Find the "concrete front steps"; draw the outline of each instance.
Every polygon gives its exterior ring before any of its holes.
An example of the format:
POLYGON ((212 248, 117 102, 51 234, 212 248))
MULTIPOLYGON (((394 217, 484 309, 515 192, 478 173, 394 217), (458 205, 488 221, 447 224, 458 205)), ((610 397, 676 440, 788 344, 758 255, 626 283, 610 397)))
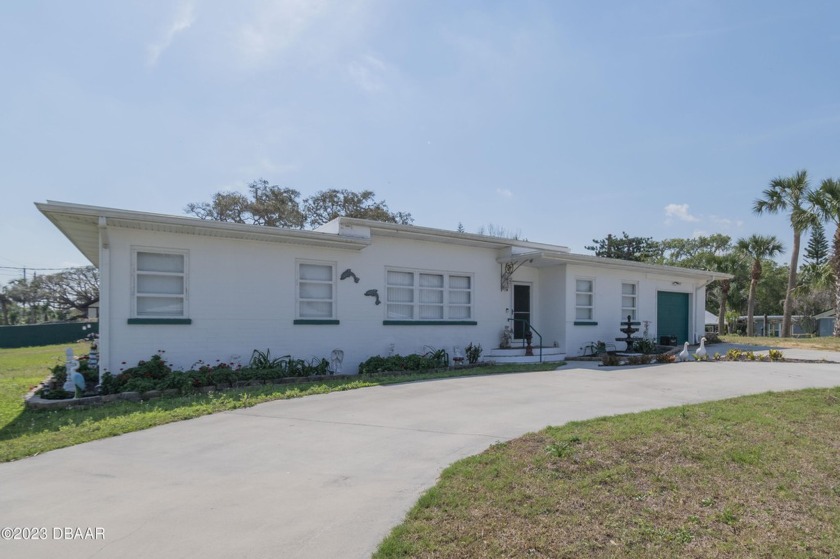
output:
MULTIPOLYGON (((508 349, 494 348, 482 355, 482 360, 494 361, 497 363, 536 363, 540 362, 540 347, 533 347, 533 356, 525 356, 526 348, 519 346, 508 349)), ((542 362, 555 362, 564 361, 566 357, 565 353, 562 349, 552 346, 548 347, 542 347, 542 362)))

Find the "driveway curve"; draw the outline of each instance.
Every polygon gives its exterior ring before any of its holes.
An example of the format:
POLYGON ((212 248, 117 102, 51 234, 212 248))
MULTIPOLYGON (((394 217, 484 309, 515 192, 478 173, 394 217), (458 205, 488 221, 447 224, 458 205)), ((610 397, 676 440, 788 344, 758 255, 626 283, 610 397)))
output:
POLYGON ((764 392, 840 385, 840 364, 793 363, 718 363, 659 365, 608 370, 574 363, 555 371, 462 378, 377 387, 263 404, 252 408, 217 414, 75 446, 0 466, 0 527, 45 528, 46 540, 8 540, 0 539, 0 556, 35 558, 153 557, 160 558, 368 558, 377 545, 449 463, 525 433, 576 420, 764 392))

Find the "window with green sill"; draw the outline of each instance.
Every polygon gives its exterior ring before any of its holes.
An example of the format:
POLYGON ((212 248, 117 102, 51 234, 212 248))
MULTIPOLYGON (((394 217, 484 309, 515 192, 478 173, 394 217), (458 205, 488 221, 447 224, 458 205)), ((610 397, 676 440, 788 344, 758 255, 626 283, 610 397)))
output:
POLYGON ((421 271, 398 269, 387 269, 386 274, 386 322, 413 322, 456 323, 471 322, 473 318, 473 276, 465 273, 421 271))

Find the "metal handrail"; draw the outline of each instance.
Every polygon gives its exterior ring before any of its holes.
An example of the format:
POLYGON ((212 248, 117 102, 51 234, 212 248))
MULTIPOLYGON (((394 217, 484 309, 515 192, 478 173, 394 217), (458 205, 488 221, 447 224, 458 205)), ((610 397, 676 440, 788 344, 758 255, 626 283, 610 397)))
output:
MULTIPOLYGON (((543 361, 542 349, 543 343, 543 338, 541 334, 531 325, 530 321, 526 319, 516 318, 508 318, 507 321, 519 322, 523 323, 527 329, 535 333, 539 338, 539 362, 542 363, 543 361)), ((522 347, 526 347, 525 338, 522 341, 522 347)))

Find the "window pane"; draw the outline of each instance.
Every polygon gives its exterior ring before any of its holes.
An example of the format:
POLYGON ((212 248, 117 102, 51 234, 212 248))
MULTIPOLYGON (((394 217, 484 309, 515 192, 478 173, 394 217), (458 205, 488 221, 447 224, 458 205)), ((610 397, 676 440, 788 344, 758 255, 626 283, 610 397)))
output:
POLYGON ((592 295, 588 294, 576 294, 576 306, 592 306, 592 295))
POLYGON ((622 297, 622 307, 627 308, 634 308, 635 306, 635 297, 629 297, 626 296, 622 297))
POLYGON ((436 303, 443 304, 443 290, 420 289, 420 303, 436 303))
POLYGON ((300 301, 300 318, 332 318, 332 302, 327 301, 323 302, 319 301, 300 301))
POLYGON ((449 287, 452 289, 471 289, 471 278, 468 276, 450 276, 449 281, 449 287))
POLYGON ((588 308, 576 308, 576 320, 592 320, 592 309, 588 308))
POLYGON ((432 287, 443 288, 443 275, 420 274, 419 279, 419 287, 432 287))
POLYGON ((592 292, 592 280, 576 280, 576 292, 592 292))
POLYGON ((387 307, 389 319, 397 319, 408 320, 413 319, 413 305, 389 304, 387 307))
POLYGON ((332 300, 332 283, 315 283, 301 282, 299 285, 301 299, 321 299, 332 300))
POLYGON ((450 304, 471 304, 471 292, 467 291, 450 291, 449 296, 449 300, 450 304))
POLYGON ((414 300, 414 290, 410 288, 405 288, 387 287, 387 301, 391 303, 412 303, 414 300))
POLYGON ((180 254, 166 254, 142 252, 137 252, 137 271, 149 271, 173 273, 184 273, 184 255, 180 254))
POLYGON ((403 272, 389 271, 387 274, 387 281, 388 285, 403 286, 414 286, 414 274, 410 272, 403 272))
POLYGON ((137 316, 147 316, 151 315, 158 316, 183 316, 184 310, 184 303, 183 298, 177 297, 159 297, 137 296, 137 316))
POLYGON ((625 295, 635 295, 636 291, 636 285, 634 284, 628 284, 624 283, 626 284, 622 284, 622 294, 625 295))
POLYGON ((420 305, 420 319, 443 319, 443 306, 420 305))
POLYGON ((449 306, 449 318, 454 320, 458 320, 469 319, 471 316, 471 308, 467 306, 449 306))
POLYGON ((327 281, 331 282, 333 280, 332 265, 302 264, 300 264, 300 280, 310 280, 327 281))
POLYGON ((183 276, 163 276, 144 274, 138 274, 137 279, 137 293, 142 294, 176 294, 180 295, 184 293, 184 280, 183 276))

